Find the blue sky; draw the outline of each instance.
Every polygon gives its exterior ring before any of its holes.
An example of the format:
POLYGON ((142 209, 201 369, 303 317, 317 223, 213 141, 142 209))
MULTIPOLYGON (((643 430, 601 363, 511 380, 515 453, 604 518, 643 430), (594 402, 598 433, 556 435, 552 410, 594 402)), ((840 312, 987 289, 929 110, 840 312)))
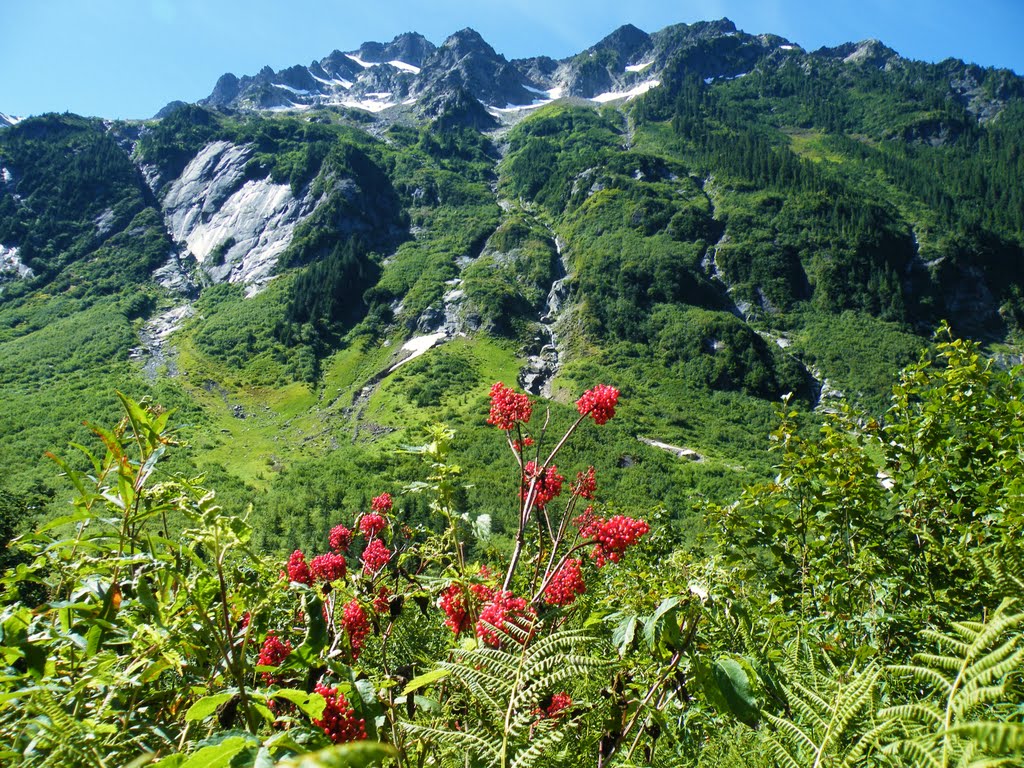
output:
POLYGON ((568 0, 478 0, 472 3, 449 0, 67 0, 0 0, 0 111, 16 115, 66 111, 115 118, 147 118, 172 99, 194 101, 207 95, 221 73, 253 74, 266 64, 276 69, 321 58, 334 49, 352 50, 365 40, 389 40, 403 31, 418 31, 436 43, 463 26, 475 27, 499 52, 511 58, 545 54, 558 58, 583 50, 620 25, 630 22, 651 33, 671 23, 730 17, 744 32, 775 32, 809 49, 875 36, 907 57, 935 61, 952 56, 987 66, 1007 67, 1024 74, 1024 0, 673 0, 568 0))

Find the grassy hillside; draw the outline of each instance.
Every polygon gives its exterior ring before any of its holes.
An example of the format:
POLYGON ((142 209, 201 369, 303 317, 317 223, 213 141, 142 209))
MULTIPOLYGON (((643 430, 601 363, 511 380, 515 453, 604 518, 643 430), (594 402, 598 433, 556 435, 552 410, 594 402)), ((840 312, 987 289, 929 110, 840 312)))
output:
POLYGON ((558 342, 550 404, 554 424, 566 422, 578 393, 600 381, 620 388, 631 428, 604 434, 599 459, 620 471, 609 489, 627 510, 661 506, 686 529, 694 501, 729 498, 745 483, 773 474, 765 449, 777 401, 789 391, 809 414, 823 388, 880 417, 895 372, 915 358, 940 320, 1002 349, 1018 340, 1021 305, 1024 105, 1011 93, 996 118, 981 122, 950 92, 950 65, 915 65, 883 71, 835 59, 778 55, 738 79, 704 81, 682 59, 670 68, 662 86, 635 100, 601 108, 558 101, 486 136, 445 119, 427 125, 373 123, 330 108, 297 115, 218 113, 190 106, 147 125, 108 125, 71 116, 41 116, 0 133, 0 162, 12 178, 0 188, 0 244, 16 248, 34 276, 0 284, 0 374, 8 404, 0 415, 2 484, 18 495, 51 475, 41 455, 85 434, 80 419, 110 420, 117 389, 182 411, 183 463, 214 477, 226 504, 239 509, 251 502, 266 546, 300 544, 323 533, 315 511, 359 506, 369 486, 397 488, 402 471, 380 461, 392 449, 423 440, 425 426, 441 421, 456 430, 456 451, 471 489, 461 503, 505 525, 510 489, 488 475, 496 456, 482 438, 486 387, 498 380, 514 385, 531 357, 558 342), (213 284, 196 270, 197 298, 160 287, 151 275, 173 248, 160 205, 167 186, 213 140, 248 148, 245 180, 268 180, 317 202, 278 261, 277 277, 255 296, 240 284, 213 284), (192 313, 162 346, 169 357, 155 378, 138 352, 140 332, 170 308, 185 304, 192 313), (433 335, 445 341, 397 368, 404 343, 433 335), (640 438, 694 451, 700 460, 683 459, 640 438))

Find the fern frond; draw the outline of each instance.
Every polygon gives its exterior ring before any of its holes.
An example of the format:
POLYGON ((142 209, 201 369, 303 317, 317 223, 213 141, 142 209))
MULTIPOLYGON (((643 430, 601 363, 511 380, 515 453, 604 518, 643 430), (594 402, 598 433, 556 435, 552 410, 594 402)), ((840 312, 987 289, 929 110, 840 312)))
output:
MULTIPOLYGON (((964 656, 948 656, 924 653, 915 654, 915 660, 928 665, 933 668, 951 672, 955 674, 959 672, 963 664, 963 659, 969 651, 969 647, 965 647, 964 656)), ((944 687, 949 687, 953 681, 947 678, 944 687)))
MULTIPOLYGON (((813 754, 817 752, 817 745, 814 739, 809 735, 794 722, 784 718, 778 717, 769 713, 763 713, 767 720, 781 733, 787 736, 792 743, 805 749, 813 754)), ((784 747, 780 741, 769 735, 769 741, 776 743, 780 746, 784 747)))
POLYGON ((952 727, 948 732, 953 735, 970 739, 989 752, 998 754, 1024 750, 1024 724, 989 721, 978 721, 952 727))
POLYGON ((485 735, 470 731, 451 730, 405 722, 401 722, 401 727, 409 733, 415 736, 430 736, 435 738, 443 744, 479 754, 492 764, 500 762, 501 746, 500 740, 496 743, 488 739, 485 735))
POLYGON ((533 765, 540 759, 548 754, 558 744, 566 737, 567 731, 561 728, 554 728, 538 739, 535 735, 526 749, 518 753, 511 763, 510 768, 526 768, 533 765))
POLYGON ((944 724, 944 713, 932 704, 928 702, 920 702, 911 704, 900 705, 883 709, 878 713, 881 718, 894 721, 912 721, 941 728, 944 724))

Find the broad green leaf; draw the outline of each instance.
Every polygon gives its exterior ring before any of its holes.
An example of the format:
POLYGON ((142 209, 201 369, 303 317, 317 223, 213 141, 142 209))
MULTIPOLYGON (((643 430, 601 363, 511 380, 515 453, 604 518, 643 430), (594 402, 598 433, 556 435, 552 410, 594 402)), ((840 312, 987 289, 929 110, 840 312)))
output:
POLYGON ((746 669, 740 662, 732 658, 724 657, 715 662, 712 670, 715 681, 731 712, 742 722, 753 727, 758 721, 760 714, 759 704, 753 692, 751 681, 746 669))
POLYGON ((444 678, 449 675, 449 670, 443 669, 435 669, 414 678, 407 684, 403 691, 403 695, 407 695, 412 692, 444 678))
POLYGON ((283 698, 293 703, 304 713, 311 719, 318 719, 323 716, 323 712, 326 706, 326 701, 322 695, 317 693, 307 693, 303 691, 295 689, 281 689, 270 694, 269 698, 283 698))
POLYGON ((216 712, 217 708, 224 704, 236 695, 234 691, 229 691, 204 697, 195 702, 187 711, 185 715, 185 721, 192 721, 202 720, 210 716, 216 712))
POLYGON ((285 760, 278 763, 278 768, 366 768, 389 758, 398 757, 397 751, 389 745, 377 742, 357 741, 331 747, 312 753, 285 760))
POLYGON ((630 649, 633 645, 638 618, 634 613, 623 618, 615 627, 612 634, 612 641, 618 651, 620 656, 624 656, 630 649))
POLYGON ((254 741, 246 737, 234 736, 226 739, 218 744, 204 747, 189 757, 187 761, 181 765, 181 768, 229 768, 234 757, 244 750, 255 745, 254 741))

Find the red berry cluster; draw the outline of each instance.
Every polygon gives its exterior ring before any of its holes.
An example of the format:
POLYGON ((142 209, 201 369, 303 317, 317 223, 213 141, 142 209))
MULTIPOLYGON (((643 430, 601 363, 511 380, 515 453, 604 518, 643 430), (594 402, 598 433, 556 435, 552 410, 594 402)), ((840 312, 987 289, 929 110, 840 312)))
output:
POLYGON ((597 517, 590 527, 590 538, 594 539, 595 547, 591 554, 598 567, 602 567, 609 561, 618 563, 627 548, 636 544, 642 536, 649 532, 649 525, 644 521, 620 515, 614 516, 605 522, 597 517))
POLYGON ((518 453, 522 453, 523 450, 534 445, 534 441, 532 437, 527 436, 520 440, 513 440, 512 445, 514 450, 518 453))
POLYGON ((536 476, 536 488, 534 498, 534 505, 539 509, 544 509, 546 505, 561 493, 563 483, 565 478, 557 473, 557 467, 553 465, 542 471, 538 467, 537 463, 533 461, 528 461, 524 469, 524 479, 521 491, 521 499, 526 500, 529 494, 529 485, 536 476))
POLYGON ((322 729, 324 733, 333 743, 337 744, 366 739, 365 719, 357 718, 353 709, 343 694, 339 693, 336 688, 329 688, 321 684, 317 684, 314 691, 324 697, 326 705, 321 718, 312 721, 314 726, 322 729))
POLYGON ((309 568, 315 581, 322 582, 330 582, 344 578, 346 571, 346 563, 345 559, 341 554, 331 553, 317 555, 310 563, 309 568))
POLYGON ((347 552, 353 537, 353 531, 343 525, 339 524, 330 530, 329 539, 330 548, 336 552, 347 552))
POLYGON ((536 615, 533 609, 529 608, 525 599, 516 597, 510 591, 497 591, 489 602, 485 604, 480 613, 480 617, 476 627, 476 634, 486 644, 495 647, 500 647, 500 639, 497 630, 502 630, 507 634, 510 627, 517 627, 524 630, 530 630, 536 615))
POLYGON ((527 395, 517 393, 500 382, 496 382, 491 388, 490 393, 491 405, 487 423, 496 426, 502 430, 511 430, 518 422, 527 423, 532 415, 532 406, 527 395))
POLYGON ((604 520, 595 514, 593 506, 588 506, 584 511, 573 520, 574 525, 579 529, 581 536, 585 539, 589 539, 594 537, 604 520))
POLYGON ((438 606, 446 616, 444 623, 456 636, 468 628, 469 620, 463 588, 458 583, 452 583, 441 592, 438 602, 438 606))
POLYGON ((385 514, 391 511, 393 507, 393 500, 389 493, 386 492, 372 499, 371 504, 371 509, 375 512, 382 514, 385 514))
MULTIPOLYGON (((266 637, 257 660, 257 666, 266 666, 277 667, 288 657, 292 650, 291 642, 277 638, 272 630, 266 637)), ((262 677, 266 686, 278 683, 280 678, 268 672, 263 672, 262 677)))
POLYGON ((545 712, 545 717, 554 717, 564 710, 571 706, 573 702, 571 698, 565 691, 555 694, 551 697, 551 701, 545 712))
POLYGON ((370 631, 370 624, 364 611, 358 600, 354 599, 345 605, 341 622, 349 637, 353 660, 357 659, 360 653, 366 637, 370 631))
POLYGON ((379 591, 373 602, 374 611, 379 614, 386 614, 390 613, 390 606, 391 594, 389 589, 385 586, 381 586, 379 591))
POLYGON ((364 566, 364 573, 368 575, 374 575, 384 567, 390 560, 392 556, 392 552, 386 547, 381 539, 373 539, 367 546, 363 552, 362 558, 364 566))
POLYGON ((590 500, 594 499, 596 492, 596 481, 595 468, 591 465, 586 472, 577 472, 577 480, 573 488, 573 494, 582 498, 590 500))
POLYGON ((295 550, 289 558, 287 565, 287 574, 290 581, 300 583, 307 585, 312 585, 313 581, 309 567, 306 562, 304 554, 301 550, 295 550))
POLYGON ((614 416, 620 390, 607 385, 601 384, 584 393, 576 403, 578 411, 582 415, 590 414, 596 424, 603 425, 614 416))
POLYGON ((372 539, 388 526, 387 520, 383 515, 373 512, 362 517, 359 523, 359 529, 366 537, 372 539))
POLYGON ((544 592, 544 599, 549 605, 564 606, 569 605, 574 602, 577 597, 586 592, 586 586, 583 579, 580 566, 580 559, 568 559, 562 567, 552 577, 544 592))

